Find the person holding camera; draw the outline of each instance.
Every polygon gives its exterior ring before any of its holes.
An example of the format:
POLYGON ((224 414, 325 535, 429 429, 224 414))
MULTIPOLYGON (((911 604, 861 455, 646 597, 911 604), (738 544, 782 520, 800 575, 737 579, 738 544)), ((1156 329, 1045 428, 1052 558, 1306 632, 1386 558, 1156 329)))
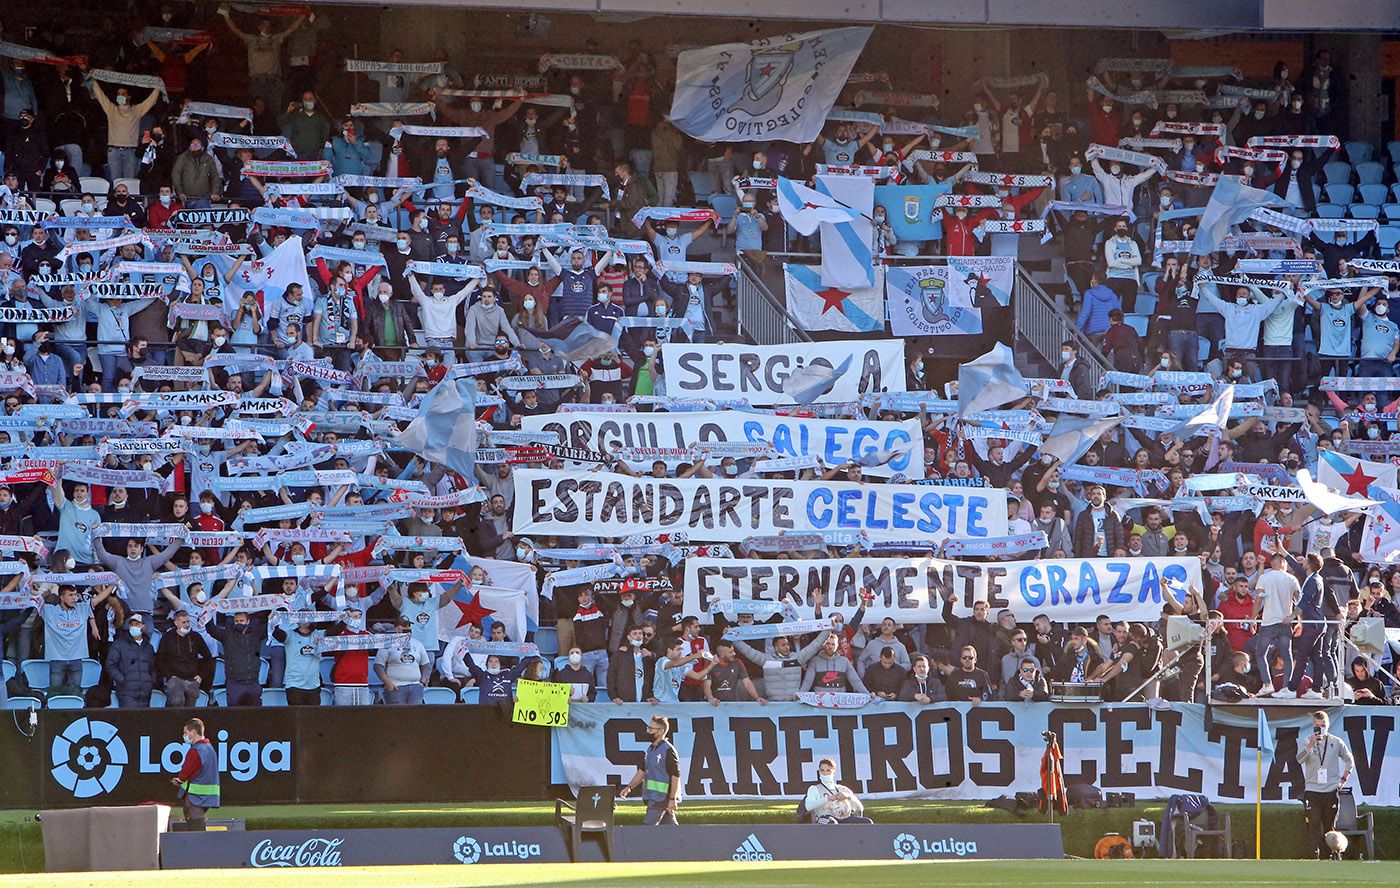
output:
POLYGON ((1327 845, 1325 836, 1335 829, 1341 788, 1347 781, 1354 766, 1353 756, 1343 739, 1328 732, 1329 716, 1325 711, 1319 710, 1312 714, 1313 725, 1311 735, 1300 736, 1296 758, 1302 766, 1306 782, 1303 800, 1307 817, 1310 841, 1317 859, 1336 856, 1327 845))
POLYGON ((851 790, 838 782, 835 759, 823 757, 818 765, 819 783, 808 788, 802 807, 807 822, 830 825, 873 824, 872 820, 863 815, 863 805, 851 790))

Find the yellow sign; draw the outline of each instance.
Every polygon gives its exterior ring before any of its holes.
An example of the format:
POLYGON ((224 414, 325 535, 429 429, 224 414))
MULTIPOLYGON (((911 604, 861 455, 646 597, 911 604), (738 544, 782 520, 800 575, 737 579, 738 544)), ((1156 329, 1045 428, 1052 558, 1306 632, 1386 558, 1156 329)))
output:
POLYGON ((568 725, 570 685, 565 683, 543 682, 521 679, 516 683, 516 700, 513 712, 513 722, 546 727, 562 727, 568 725))

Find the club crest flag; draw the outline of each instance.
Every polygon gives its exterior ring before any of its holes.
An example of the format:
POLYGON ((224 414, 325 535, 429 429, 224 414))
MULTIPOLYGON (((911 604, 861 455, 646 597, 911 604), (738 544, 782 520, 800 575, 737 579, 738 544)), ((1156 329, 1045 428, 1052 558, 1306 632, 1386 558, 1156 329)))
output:
POLYGON ((750 43, 722 44, 681 52, 678 57, 676 87, 669 117, 681 131, 701 141, 730 142, 763 139, 807 143, 815 140, 873 29, 867 26, 843 28, 779 36, 750 43))
POLYGON ((879 332, 884 330, 885 306, 883 274, 877 269, 875 287, 847 289, 822 285, 816 266, 787 264, 784 269, 788 310, 808 331, 879 332))
POLYGON ((874 190, 876 204, 887 209, 887 218, 899 241, 926 241, 935 239, 939 234, 933 220, 934 203, 940 192, 939 185, 877 185, 874 190))
POLYGON ((929 266, 892 266, 887 271, 889 310, 891 332, 897 336, 944 335, 975 335, 984 332, 978 296, 994 298, 1001 306, 1008 303, 1014 272, 1013 257, 949 257, 947 265, 929 266))

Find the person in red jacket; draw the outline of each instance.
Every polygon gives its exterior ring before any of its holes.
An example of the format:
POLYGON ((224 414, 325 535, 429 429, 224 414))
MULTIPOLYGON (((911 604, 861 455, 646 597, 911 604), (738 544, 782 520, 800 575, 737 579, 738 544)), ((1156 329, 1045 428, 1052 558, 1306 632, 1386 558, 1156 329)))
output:
MULTIPOLYGON (((370 651, 366 649, 333 651, 334 663, 331 674, 333 689, 333 706, 359 706, 370 705, 372 701, 368 687, 370 651)), ((347 619, 326 637, 336 637, 346 635, 359 636, 371 634, 364 627, 364 613, 356 607, 347 608, 347 619)))
POLYGON ((1249 591, 1249 580, 1243 576, 1237 576, 1231 584, 1229 594, 1219 603, 1218 608, 1226 622, 1227 636, 1232 650, 1239 652, 1248 652, 1247 644, 1256 631, 1252 621, 1254 613, 1254 600, 1249 591))

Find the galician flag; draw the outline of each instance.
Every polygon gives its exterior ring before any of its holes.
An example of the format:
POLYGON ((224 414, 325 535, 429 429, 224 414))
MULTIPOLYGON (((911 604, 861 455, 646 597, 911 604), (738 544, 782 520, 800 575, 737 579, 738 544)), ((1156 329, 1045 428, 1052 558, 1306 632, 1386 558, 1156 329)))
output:
POLYGON ((844 288, 823 286, 817 266, 788 264, 783 267, 788 311, 809 331, 868 332, 883 331, 885 322, 885 298, 882 274, 877 274, 876 286, 867 288, 844 288))
POLYGON ((1331 489, 1349 496, 1366 496, 1370 485, 1374 484, 1392 489, 1397 487, 1397 466, 1392 463, 1377 463, 1329 450, 1319 450, 1318 481, 1331 489))
POLYGON ((849 222, 860 217, 860 212, 829 195, 819 192, 796 181, 779 177, 777 181, 777 194, 781 213, 787 223, 804 236, 812 234, 822 222, 833 223, 849 222))
POLYGON ((468 480, 472 479, 477 439, 475 408, 476 380, 471 377, 448 377, 440 381, 422 401, 419 414, 398 437, 397 443, 426 460, 444 465, 468 480))

